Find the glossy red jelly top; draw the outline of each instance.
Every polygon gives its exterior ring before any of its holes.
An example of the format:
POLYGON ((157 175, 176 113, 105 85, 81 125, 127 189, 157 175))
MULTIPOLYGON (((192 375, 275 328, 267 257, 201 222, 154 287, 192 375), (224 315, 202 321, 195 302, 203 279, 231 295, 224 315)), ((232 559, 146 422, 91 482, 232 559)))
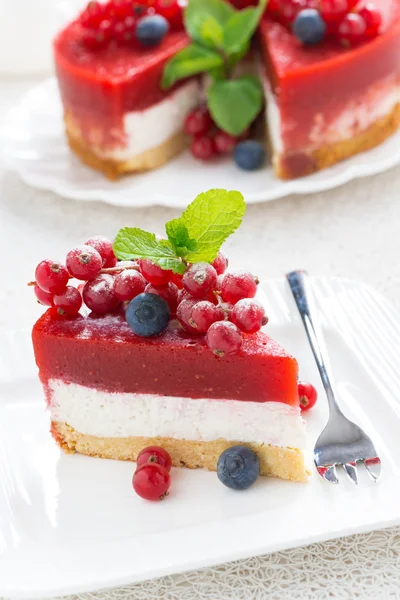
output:
POLYGON ((361 104, 371 87, 378 82, 389 81, 400 83, 400 0, 381 0, 378 5, 384 16, 385 30, 379 37, 353 48, 344 48, 337 40, 327 40, 315 46, 307 47, 303 45, 282 25, 268 18, 263 21, 260 27, 260 40, 266 69, 279 105, 281 120, 281 131, 285 150, 304 148, 314 140, 309 139, 316 119, 323 119, 325 124, 332 122, 348 105, 361 104))
POLYGON ((36 361, 42 382, 46 384, 49 379, 54 378, 112 392, 142 393, 197 398, 231 399, 256 402, 277 401, 298 406, 297 378, 298 368, 296 360, 284 351, 278 344, 261 332, 246 336, 242 348, 238 354, 218 359, 208 348, 203 338, 194 338, 185 333, 176 322, 171 322, 169 329, 161 336, 154 338, 137 337, 131 330, 122 315, 82 316, 69 320, 58 318, 50 308, 35 324, 32 335, 36 361))
POLYGON ((170 32, 157 47, 150 49, 134 47, 110 47, 96 51, 86 50, 81 41, 82 29, 80 23, 74 22, 62 31, 55 40, 54 49, 57 75, 64 105, 72 111, 84 109, 106 115, 120 115, 129 111, 142 110, 162 100, 170 93, 162 90, 160 84, 165 63, 188 43, 188 38, 185 32, 170 32))

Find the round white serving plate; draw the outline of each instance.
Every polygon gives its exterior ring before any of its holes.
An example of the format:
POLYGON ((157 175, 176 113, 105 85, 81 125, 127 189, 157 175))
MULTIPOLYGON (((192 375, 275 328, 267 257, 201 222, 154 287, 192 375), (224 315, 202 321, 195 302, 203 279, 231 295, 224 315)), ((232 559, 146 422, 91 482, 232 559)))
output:
POLYGON ((238 169, 230 158, 224 159, 212 164, 204 164, 196 160, 187 152, 158 170, 143 174, 126 177, 116 182, 107 181, 101 174, 81 164, 68 148, 64 134, 61 105, 56 80, 50 79, 32 90, 9 112, 0 135, 0 148, 7 166, 17 172, 26 183, 34 187, 55 192, 65 197, 83 201, 103 201, 110 204, 126 207, 136 207, 156 205, 183 208, 200 192, 212 187, 239 189, 245 196, 247 204, 273 200, 292 194, 300 194, 318 192, 336 187, 358 177, 363 177, 384 171, 400 163, 400 131, 380 146, 368 152, 358 155, 331 168, 303 178, 287 182, 276 179, 270 165, 256 172, 245 172, 238 169))
MULTIPOLYGON (((354 282, 329 278, 313 278, 312 283, 321 317, 339 399, 344 412, 371 436, 382 460, 383 472, 379 484, 372 483, 361 469, 359 487, 348 481, 344 472, 340 475, 340 486, 331 486, 313 472, 309 483, 302 484, 261 477, 247 492, 237 492, 225 488, 213 473, 202 470, 173 469, 171 495, 161 503, 146 502, 134 494, 130 483, 135 466, 131 463, 98 459, 62 453, 49 434, 49 420, 32 353, 30 330, 35 318, 42 311, 32 302, 29 288, 0 298, 6 314, 13 314, 12 325, 0 337, 0 596, 18 599, 46 598, 102 589, 339 537, 350 534, 400 524, 400 449, 398 438, 400 423, 399 391, 400 387, 400 317, 385 299, 367 287, 354 282)), ((318 384, 319 378, 301 322, 285 281, 262 282, 270 322, 266 330, 298 358, 301 378, 318 384)), ((310 448, 326 423, 327 403, 319 384, 320 401, 306 416, 310 448)))

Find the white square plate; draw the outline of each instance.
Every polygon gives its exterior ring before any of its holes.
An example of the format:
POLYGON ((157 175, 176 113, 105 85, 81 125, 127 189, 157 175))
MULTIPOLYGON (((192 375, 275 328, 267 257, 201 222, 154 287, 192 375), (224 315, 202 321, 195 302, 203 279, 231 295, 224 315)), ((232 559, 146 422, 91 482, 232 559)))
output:
MULTIPOLYGON (((400 446, 399 442, 400 406, 398 400, 400 385, 400 321, 396 312, 383 298, 365 286, 345 280, 316 278, 312 280, 323 323, 340 400, 345 412, 371 435, 382 460, 383 472, 380 483, 376 485, 365 476, 357 487, 342 476, 339 486, 328 485, 314 474, 307 485, 262 478, 246 492, 235 492, 222 486, 214 473, 173 469, 171 495, 163 503, 148 503, 135 496, 131 486, 133 464, 63 454, 48 435, 49 421, 33 361, 29 329, 32 318, 24 298, 13 310, 21 329, 3 337, 0 346, 0 596, 15 598, 40 598, 99 589, 138 581, 162 575, 210 565, 400 523, 400 446)), ((284 281, 264 283, 270 319, 267 331, 299 359, 301 378, 320 383, 296 309, 284 281)), ((320 400, 307 418, 311 448, 327 417, 327 408, 320 385, 320 400)))

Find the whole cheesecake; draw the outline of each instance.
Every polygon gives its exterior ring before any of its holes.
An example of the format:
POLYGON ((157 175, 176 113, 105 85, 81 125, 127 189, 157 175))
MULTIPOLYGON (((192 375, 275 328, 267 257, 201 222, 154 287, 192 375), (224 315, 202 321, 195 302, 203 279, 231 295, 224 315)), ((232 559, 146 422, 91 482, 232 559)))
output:
MULTIPOLYGON (((251 49, 234 72, 259 73, 263 86, 267 139, 276 175, 284 180, 300 177, 330 166, 353 155, 378 145, 400 127, 400 0, 380 0, 378 5, 380 24, 373 35, 365 35, 352 44, 336 35, 328 35, 317 44, 304 44, 293 32, 293 20, 281 17, 293 0, 272 0, 253 37, 251 49)), ((83 162, 101 171, 110 178, 157 168, 184 150, 188 144, 186 119, 204 101, 213 71, 206 76, 200 73, 190 77, 182 77, 168 89, 163 88, 163 75, 169 62, 192 43, 181 22, 171 28, 155 46, 147 47, 134 40, 128 44, 122 44, 112 37, 110 43, 93 48, 85 43, 87 32, 80 15, 55 38, 54 49, 57 76, 64 109, 64 118, 69 145, 83 162)), ((231 152, 249 129, 236 136, 224 130, 222 141, 217 140, 217 125, 208 117, 208 130, 199 143, 199 130, 192 127, 197 145, 192 154, 204 160, 216 158, 218 154, 231 152)), ((134 10, 138 5, 149 11, 153 5, 151 1, 108 0, 123 3, 134 10)), ((320 6, 313 0, 305 0, 297 6, 320 6)), ((364 6, 364 2, 351 0, 351 6, 364 6)), ((257 2, 239 0, 240 7, 257 2)), ((219 115, 224 113, 223 107, 219 106, 219 115)), ((176 0, 167 3, 178 4, 176 0)))

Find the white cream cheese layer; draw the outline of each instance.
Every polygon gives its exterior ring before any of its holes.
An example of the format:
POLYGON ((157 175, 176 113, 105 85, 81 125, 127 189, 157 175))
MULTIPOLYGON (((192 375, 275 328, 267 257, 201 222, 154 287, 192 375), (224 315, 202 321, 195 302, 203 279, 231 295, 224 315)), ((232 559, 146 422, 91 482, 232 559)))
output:
POLYGON ((191 80, 162 101, 144 110, 125 113, 124 119, 124 128, 126 143, 125 147, 104 151, 97 150, 104 157, 122 161, 127 160, 159 146, 175 135, 182 131, 185 118, 190 111, 197 106, 201 92, 199 81, 191 80))
POLYGON ((299 409, 279 402, 267 402, 263 403, 226 400, 195 399, 144 394, 118 393, 110 393, 75 384, 69 384, 57 379, 49 380, 51 417, 53 421, 66 423, 81 433, 101 437, 159 436, 196 441, 210 441, 218 439, 225 439, 230 441, 262 443, 285 447, 304 448, 306 444, 305 424, 300 414, 299 409))

